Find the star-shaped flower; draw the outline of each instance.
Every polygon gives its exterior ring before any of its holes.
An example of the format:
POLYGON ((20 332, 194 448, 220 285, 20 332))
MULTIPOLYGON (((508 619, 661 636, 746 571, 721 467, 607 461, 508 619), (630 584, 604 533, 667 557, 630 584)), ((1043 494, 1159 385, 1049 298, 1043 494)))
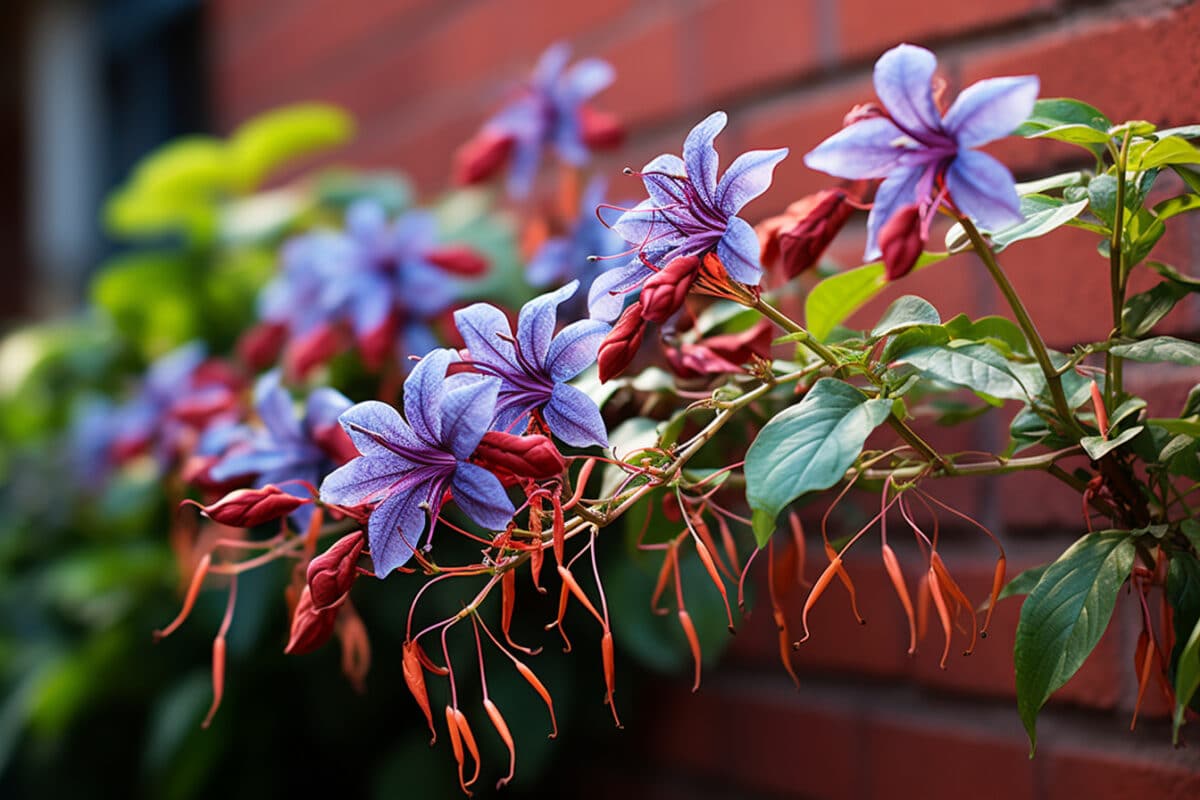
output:
POLYGON ((420 544, 428 516, 430 537, 448 488, 457 506, 476 523, 490 530, 503 530, 515 511, 499 480, 490 471, 467 462, 492 422, 500 380, 467 373, 446 376, 447 367, 460 359, 453 350, 441 349, 430 352, 418 364, 404 382, 404 418, 393 407, 378 401, 359 403, 342 414, 339 420, 361 455, 327 476, 319 489, 322 502, 346 506, 377 502, 368 521, 368 537, 377 576, 382 577, 406 563, 420 544))
POLYGON ((571 323, 555 336, 557 306, 574 295, 579 286, 577 280, 555 291, 542 295, 526 303, 520 313, 515 337, 505 313, 490 304, 478 303, 455 312, 455 323, 469 352, 469 363, 480 372, 500 379, 494 426, 497 430, 521 433, 529 414, 538 410, 553 434, 571 446, 608 445, 606 429, 596 404, 582 391, 566 383, 596 361, 598 349, 610 326, 598 320, 583 320, 571 323))
POLYGON ((884 224, 904 206, 919 205, 924 228, 945 197, 961 212, 988 230, 997 230, 1022 221, 1013 176, 1006 167, 990 156, 972 149, 1007 135, 1030 115, 1040 87, 1036 76, 1004 77, 979 81, 963 91, 943 117, 938 109, 932 86, 937 58, 924 48, 903 44, 886 52, 875 64, 874 86, 887 114, 867 114, 830 137, 805 156, 807 166, 846 179, 882 178, 868 222, 867 260, 880 258, 879 236, 884 224))
POLYGON ((746 204, 763 193, 770 185, 775 165, 788 154, 787 148, 749 151, 736 158, 718 182, 718 157, 712 141, 728 122, 725 112, 715 112, 693 128, 684 142, 683 158, 665 153, 648 162, 640 173, 650 198, 624 213, 613 225, 613 229, 635 248, 635 258, 627 265, 607 271, 596 278, 589 293, 589 311, 594 318, 613 320, 621 313, 624 294, 630 293, 659 268, 683 256, 701 257, 715 251, 729 277, 742 284, 757 285, 762 272, 759 241, 752 226, 737 215, 746 204))

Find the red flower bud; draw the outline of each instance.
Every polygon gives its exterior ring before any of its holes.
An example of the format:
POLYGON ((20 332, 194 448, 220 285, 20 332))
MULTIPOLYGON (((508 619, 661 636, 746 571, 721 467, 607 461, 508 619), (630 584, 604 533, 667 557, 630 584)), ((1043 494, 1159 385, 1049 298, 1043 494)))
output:
POLYGON ((337 353, 341 346, 340 337, 337 330, 329 325, 320 325, 305 335, 292 341, 287 348, 284 359, 288 376, 292 378, 301 378, 318 365, 324 362, 337 353))
POLYGON ((233 527, 244 528, 253 527, 284 516, 310 500, 290 494, 272 484, 258 489, 238 489, 228 494, 213 504, 202 507, 203 513, 216 522, 233 527))
POLYGON ((286 324, 278 322, 264 322, 250 328, 239 339, 236 347, 239 358, 252 370, 261 370, 275 363, 279 356, 287 339, 288 329, 286 324))
POLYGON ((359 456, 359 452, 346 432, 337 422, 316 426, 312 429, 312 439, 321 449, 328 456, 338 465, 344 464, 359 456))
POLYGON ((337 608, 315 609, 310 588, 306 585, 302 591, 293 614, 289 639, 284 651, 287 655, 297 655, 309 653, 323 645, 333 634, 338 614, 337 608))
POLYGON ((822 191, 807 197, 788 208, 789 214, 795 214, 795 225, 781 229, 778 239, 779 254, 784 271, 788 278, 792 278, 815 265, 830 243, 848 220, 854 209, 849 203, 847 193, 839 189, 822 191))
POLYGON ((681 307, 689 290, 699 274, 700 260, 696 255, 677 257, 645 281, 640 295, 641 315, 642 319, 652 322, 663 323, 681 307))
POLYGON ((872 102, 855 105, 844 117, 843 122, 843 127, 847 127, 858 122, 877 117, 883 117, 888 116, 885 110, 877 104, 872 102))
POLYGON ((454 172, 455 183, 459 185, 473 185, 487 180, 500 170, 509 157, 514 141, 512 136, 485 128, 459 148, 455 155, 454 172))
POLYGON ((624 311, 600 346, 598 356, 599 378, 603 382, 617 376, 629 366, 641 345, 646 329, 646 322, 641 315, 641 306, 639 301, 624 311))
POLYGON ((202 429, 208 421, 225 411, 232 409, 237 404, 237 395, 227 386, 208 386, 201 389, 189 392, 172 405, 170 412, 172 417, 188 425, 202 429))
POLYGON ((224 495, 236 489, 244 487, 250 481, 251 475, 238 476, 222 481, 211 478, 210 468, 221 460, 221 456, 209 456, 191 455, 184 462, 180 470, 180 475, 184 482, 207 493, 224 495))
POLYGON ((357 342, 358 349, 364 364, 369 370, 378 371, 387 362, 395 347, 397 325, 396 314, 392 313, 381 323, 371 330, 366 332, 358 337, 357 342))
POLYGON ((616 115, 611 113, 597 110, 584 104, 579 110, 582 138, 587 148, 599 150, 612 149, 620 146, 625 139, 626 131, 624 126, 616 115))
POLYGON ((310 593, 314 610, 321 611, 339 605, 347 595, 358 575, 357 563, 365 545, 365 538, 361 531, 356 531, 341 538, 323 553, 310 561, 306 574, 307 587, 310 593))
POLYGON ((502 432, 490 431, 484 434, 483 438, 471 457, 471 461, 497 474, 502 480, 506 477, 540 480, 561 475, 565 468, 565 461, 551 440, 544 435, 525 435, 521 436, 502 432))
POLYGON ((915 205, 909 205, 900 209, 887 220, 880 230, 879 243, 885 266, 885 276, 888 281, 898 280, 910 272, 924 248, 925 240, 922 234, 922 223, 919 208, 915 205))
POLYGON ((478 277, 486 273, 489 265, 487 259, 477 251, 469 247, 460 245, 453 245, 437 248, 424 253, 426 260, 441 269, 453 275, 465 277, 478 277))
POLYGON ((762 320, 754 326, 743 332, 713 336, 696 343, 686 343, 677 348, 669 348, 666 353, 667 362, 674 373, 683 378, 696 378, 742 371, 741 366, 755 356, 765 358, 769 356, 773 330, 769 321, 762 320))

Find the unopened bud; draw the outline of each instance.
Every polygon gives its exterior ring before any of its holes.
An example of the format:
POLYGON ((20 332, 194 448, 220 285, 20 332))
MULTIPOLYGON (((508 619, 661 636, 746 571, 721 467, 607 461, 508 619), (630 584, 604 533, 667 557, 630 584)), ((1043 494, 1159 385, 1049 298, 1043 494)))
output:
POLYGON ((454 167, 454 180, 459 185, 473 185, 487 180, 499 171, 507 160, 512 149, 514 141, 513 136, 486 128, 460 147, 456 153, 454 167))
POLYGON ((879 234, 879 245, 882 252, 885 266, 885 277, 889 281, 899 280, 910 272, 924 248, 925 241, 922 235, 922 224, 919 208, 915 205, 909 205, 902 208, 891 216, 882 227, 879 234))
POLYGON ((502 477, 523 478, 537 481, 561 475, 566 466, 565 461, 551 440, 543 435, 518 435, 490 430, 485 434, 471 457, 471 461, 502 477))
POLYGON ((805 198, 789 208, 789 214, 799 212, 792 228, 784 226, 779 235, 778 247, 783 269, 788 278, 793 278, 815 265, 830 243, 848 220, 854 209, 847 200, 846 192, 839 189, 822 191, 805 198))
POLYGON ((489 265, 487 259, 477 251, 469 247, 460 245, 451 245, 427 251, 424 255, 427 261, 446 272, 456 276, 467 277, 479 277, 486 273, 489 265))
POLYGON ((306 574, 306 580, 315 611, 337 606, 344 600, 358 576, 358 561, 365 545, 365 538, 361 531, 356 531, 341 538, 323 553, 310 561, 306 574))
POLYGON ((284 651, 287 655, 299 655, 311 652, 326 643, 334 632, 338 612, 337 608, 320 610, 315 608, 309 587, 306 585, 302 591, 293 614, 289 639, 284 651))
POLYGON ((598 354, 599 379, 603 382, 617 376, 627 368, 635 356, 643 340, 646 328, 646 322, 641 315, 641 306, 639 301, 624 311, 600 346, 598 354))
POLYGON ((289 378, 298 379, 303 377, 311 370, 331 357, 339 350, 340 344, 338 330, 327 324, 322 324, 290 343, 285 354, 285 366, 289 378))
POLYGON ((641 319, 662 324, 682 306, 688 292, 699 274, 700 260, 694 255, 676 257, 658 272, 648 278, 644 284, 640 295, 641 319))
POLYGON ((237 489, 211 505, 202 507, 203 513, 211 519, 224 525, 241 528, 249 528, 283 517, 310 500, 290 494, 272 484, 256 489, 237 489))
POLYGON ((382 368, 384 364, 388 362, 395 348, 397 321, 395 314, 390 314, 380 324, 358 336, 356 343, 363 362, 368 369, 376 371, 382 368))
POLYGON ((252 327, 241 336, 237 344, 237 352, 240 359, 251 369, 256 371, 264 369, 275 363, 279 356, 287 339, 288 329, 286 324, 281 322, 263 322, 252 327))
POLYGON ((611 113, 597 110, 586 105, 579 109, 581 133, 584 144, 590 149, 601 150, 612 149, 620 146, 625 139, 626 131, 624 126, 616 115, 611 113))

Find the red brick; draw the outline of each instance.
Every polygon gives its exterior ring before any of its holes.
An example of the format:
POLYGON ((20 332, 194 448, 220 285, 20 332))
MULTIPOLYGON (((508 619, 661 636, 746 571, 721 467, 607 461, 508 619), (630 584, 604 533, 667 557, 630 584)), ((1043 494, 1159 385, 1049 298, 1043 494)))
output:
POLYGON ((1027 746, 1014 719, 1007 725, 986 724, 963 713, 959 713, 941 715, 929 713, 925 708, 918 714, 890 714, 871 719, 865 741, 870 754, 871 769, 865 771, 869 785, 865 797, 882 800, 906 795, 931 800, 958 800, 965 797, 981 800, 1022 800, 1035 797, 1035 764, 1029 760, 1027 746))
MULTIPOLYGON (((650 121, 674 116, 697 100, 697 89, 684 64, 689 45, 678 19, 673 16, 659 16, 631 31, 624 32, 620 39, 602 49, 598 55, 610 62, 616 70, 617 79, 603 97, 603 107, 619 115, 628 126, 636 128, 650 121)), ((703 114, 691 123, 699 121, 703 114)))
POLYGON ((770 791, 813 798, 843 798, 855 795, 860 767, 857 756, 859 728, 852 705, 822 702, 813 691, 797 693, 785 677, 778 681, 742 678, 709 683, 696 696, 671 684, 654 689, 655 713, 643 723, 645 741, 654 745, 653 757, 696 776, 731 781, 748 790, 770 791))
MULTIPOLYGON (((1042 34, 968 52, 963 61, 963 86, 983 78, 1016 74, 1037 74, 1041 79, 1041 97, 1071 96, 1091 103, 1115 121, 1143 118, 1164 126, 1191 123, 1200 102, 1200 61, 1193 57, 1200 32, 1200 6, 1191 3, 1178 8, 1159 8, 1151 16, 1134 5, 1126 6, 1124 14, 1064 24, 1042 34)), ((1044 164, 1067 158, 1079 159, 1080 149, 1057 143, 1008 139, 995 148, 996 154, 1018 171, 1041 170, 1044 164)))
MULTIPOLYGON (((1003 524, 998 532, 1003 534, 1054 531, 1073 540, 1087 532, 1080 492, 1042 471, 1027 471, 996 476, 994 486, 998 495, 1003 524)), ((1087 467, 1088 463, 1085 457, 1061 459, 1058 464, 1069 473, 1077 467, 1087 467)), ((1104 524, 1097 519, 1093 524, 1104 524)))
POLYGON ((1087 743, 1057 746, 1053 740, 1047 740, 1037 758, 1044 761, 1043 776, 1045 797, 1085 797, 1091 800, 1125 800, 1132 798, 1191 798, 1200 796, 1200 761, 1194 752, 1183 751, 1173 754, 1167 741, 1140 753, 1130 752, 1134 749, 1132 738, 1126 738, 1106 747, 1087 743))
POLYGON ((879 3, 872 0, 841 0, 837 5, 837 39, 839 52, 846 61, 864 57, 873 58, 900 41, 925 42, 1036 15, 1043 15, 1054 9, 1055 0, 998 0, 986 3, 965 3, 952 0, 904 0, 888 3, 879 3))
POLYGON ((705 98, 721 98, 737 91, 760 91, 763 85, 809 72, 817 66, 820 49, 819 32, 817 24, 818 4, 815 0, 761 0, 749 7, 741 0, 719 0, 702 8, 695 14, 696 47, 690 50, 695 59, 694 72, 705 98))

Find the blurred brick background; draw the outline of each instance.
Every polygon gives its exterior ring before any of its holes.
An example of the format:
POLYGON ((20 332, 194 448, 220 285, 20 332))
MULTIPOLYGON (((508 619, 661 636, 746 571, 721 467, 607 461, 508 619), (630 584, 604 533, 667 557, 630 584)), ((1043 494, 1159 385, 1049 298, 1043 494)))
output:
MULTIPOLYGON (((395 0, 387 2, 316 0, 214 0, 209 7, 212 105, 222 129, 281 102, 316 99, 342 104, 361 122, 361 136, 339 161, 405 170, 428 197, 444 186, 454 148, 472 133, 506 90, 553 40, 568 39, 580 55, 600 55, 615 64, 619 78, 597 104, 624 116, 632 135, 610 172, 677 148, 689 127, 716 107, 729 111, 732 123, 717 143, 725 158, 750 147, 792 147, 771 191, 749 208, 750 217, 766 216, 830 180, 805 168, 798 156, 836 129, 850 105, 872 99, 871 64, 881 51, 902 40, 935 48, 952 93, 985 76, 1039 73, 1044 96, 1080 96, 1116 119, 1143 118, 1170 125, 1200 121, 1200 5, 1183 2, 1076 0, 590 0, 395 0)), ((1170 749, 1165 705, 1152 685, 1135 734, 1127 731, 1137 688, 1131 662, 1139 618, 1128 598, 1089 664, 1058 695, 1043 715, 1039 756, 1030 761, 1012 697, 1011 650, 1019 600, 1003 604, 988 638, 970 658, 953 657, 948 671, 938 670, 939 634, 934 630, 915 659, 907 657, 904 621, 877 559, 854 561, 867 627, 854 625, 843 596, 832 590, 817 607, 812 638, 796 656, 804 687, 797 693, 779 665, 770 614, 760 610, 742 627, 731 653, 695 697, 678 681, 651 685, 631 699, 630 730, 605 744, 618 750, 586 775, 592 796, 688 798, 753 797, 1200 798, 1200 752, 1170 749)), ((1002 258, 1043 333, 1057 348, 1107 336, 1107 268, 1087 234, 1063 230, 1049 238, 1015 246, 1002 258)), ((1043 476, 1019 475, 936 487, 941 497, 988 522, 1010 546, 1010 572, 1045 561, 1084 531, 1077 497, 1043 476)), ((912 277, 862 314, 864 324, 899 293, 923 293, 948 317, 962 311, 974 316, 1004 311, 981 266, 961 257, 912 277)), ((982 598, 990 585, 991 552, 979 536, 961 536, 946 544, 945 558, 969 595, 982 598)), ((1010 141, 991 148, 1023 177, 1081 165, 1074 150, 1053 144, 1010 141)), ((1129 369, 1129 383, 1148 397, 1152 416, 1174 414, 1199 375, 1175 375, 1167 383, 1153 370, 1129 369)), ((1200 251, 1200 217, 1188 215, 1175 220, 1156 257, 1195 275, 1200 251)), ((941 437, 953 449, 1003 447, 1004 426, 992 423, 941 437)), ((1200 327, 1200 305, 1185 302, 1164 324, 1164 331, 1194 337, 1200 327)), ((861 247, 861 220, 835 247, 844 263, 855 264, 861 247)), ((798 626, 800 592, 790 608, 798 626)))

